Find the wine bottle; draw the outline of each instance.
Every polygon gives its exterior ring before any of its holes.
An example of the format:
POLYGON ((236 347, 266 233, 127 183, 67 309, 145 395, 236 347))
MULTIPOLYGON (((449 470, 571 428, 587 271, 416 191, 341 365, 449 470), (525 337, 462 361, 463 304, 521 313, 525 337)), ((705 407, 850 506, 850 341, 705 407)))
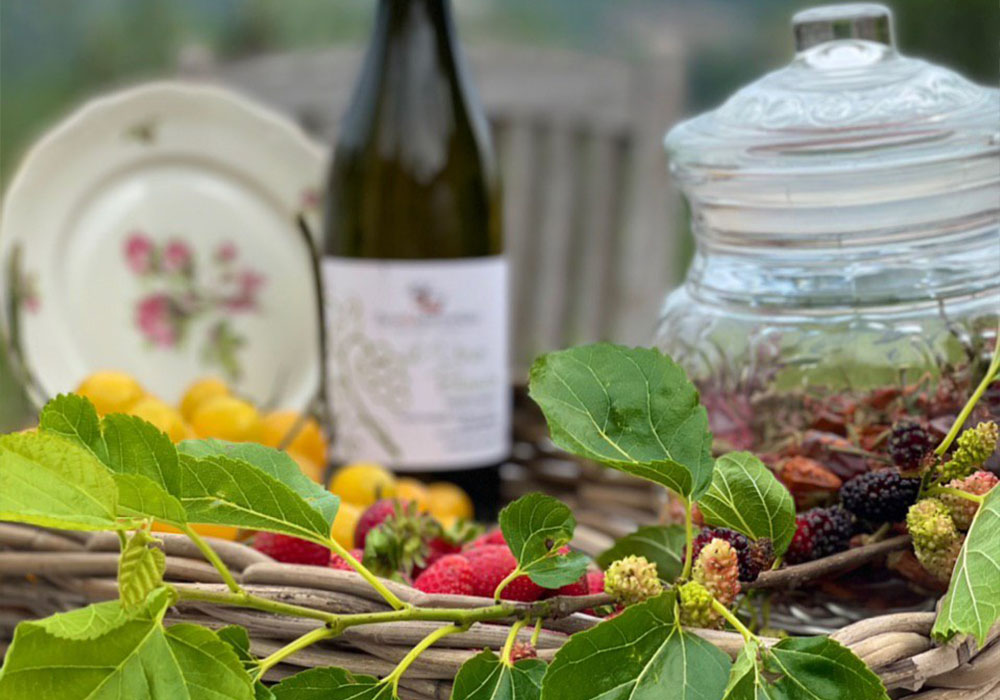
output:
POLYGON ((494 518, 499 498, 499 465, 509 456, 511 396, 509 389, 507 279, 502 237, 500 188, 486 121, 458 45, 449 0, 379 0, 374 31, 356 88, 341 126, 328 183, 323 270, 329 343, 329 391, 334 427, 334 454, 337 461, 371 460, 425 480, 450 480, 472 495, 478 518, 494 518))

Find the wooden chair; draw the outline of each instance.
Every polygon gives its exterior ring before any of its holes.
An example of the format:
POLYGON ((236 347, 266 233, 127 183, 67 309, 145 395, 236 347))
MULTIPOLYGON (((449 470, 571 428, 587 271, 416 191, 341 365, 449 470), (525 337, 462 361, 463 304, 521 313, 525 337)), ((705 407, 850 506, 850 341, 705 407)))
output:
MULTIPOLYGON (((661 136, 683 114, 683 55, 678 42, 668 41, 634 63, 574 53, 507 46, 477 46, 468 50, 476 83, 486 107, 502 169, 505 201, 505 231, 512 271, 515 370, 522 375, 539 352, 602 339, 641 345, 650 342, 664 292, 679 282, 685 264, 678 196, 669 181, 661 136)), ((362 54, 357 48, 269 55, 217 66, 205 61, 182 61, 182 73, 235 87, 294 116, 307 130, 326 143, 334 144, 339 120, 349 102, 362 54)))

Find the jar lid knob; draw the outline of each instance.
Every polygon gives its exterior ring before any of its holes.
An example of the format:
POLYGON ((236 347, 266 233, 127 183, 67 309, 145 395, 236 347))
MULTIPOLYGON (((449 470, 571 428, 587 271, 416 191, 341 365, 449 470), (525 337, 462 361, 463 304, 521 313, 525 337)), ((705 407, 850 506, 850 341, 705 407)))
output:
POLYGON ((890 46, 894 46, 891 12, 887 6, 874 3, 850 3, 818 6, 801 11, 793 16, 792 22, 797 52, 801 52, 819 44, 840 39, 860 39, 884 44, 890 46))

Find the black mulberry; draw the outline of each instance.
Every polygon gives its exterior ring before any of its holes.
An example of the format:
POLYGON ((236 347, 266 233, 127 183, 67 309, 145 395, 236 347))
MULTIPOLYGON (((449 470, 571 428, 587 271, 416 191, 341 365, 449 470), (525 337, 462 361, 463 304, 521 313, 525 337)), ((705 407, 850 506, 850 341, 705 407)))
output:
POLYGON ((842 506, 859 518, 873 523, 898 522, 904 519, 909 508, 916 501, 920 486, 920 479, 901 476, 894 468, 863 473, 846 482, 840 489, 840 498, 842 506))

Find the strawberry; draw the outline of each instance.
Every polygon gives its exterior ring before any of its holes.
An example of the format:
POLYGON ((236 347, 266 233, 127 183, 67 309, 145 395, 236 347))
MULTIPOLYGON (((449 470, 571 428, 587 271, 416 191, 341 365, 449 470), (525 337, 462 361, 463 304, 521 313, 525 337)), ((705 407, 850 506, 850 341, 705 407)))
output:
POLYGON ((473 591, 474 570, 471 564, 463 556, 455 554, 444 555, 417 577, 413 584, 415 588, 429 594, 444 594, 471 595, 473 591))
POLYGON ((427 552, 424 556, 425 564, 423 567, 416 567, 414 573, 418 575, 444 556, 461 552, 461 546, 453 542, 442 536, 438 536, 430 540, 427 544, 427 552))
MULTIPOLYGON (((328 566, 333 569, 348 571, 354 571, 354 568, 343 558, 335 554, 331 554, 328 566)), ((350 550, 350 554, 357 560, 362 561, 364 553, 363 550, 355 548, 355 549, 350 550)))
POLYGON ((381 499, 366 509, 360 517, 355 527, 354 538, 355 547, 364 550, 368 533, 391 516, 397 513, 397 507, 401 503, 393 499, 381 499))
MULTIPOLYGON (((484 545, 467 551, 463 554, 472 566, 474 572, 473 587, 473 595, 492 598, 496 588, 517 566, 517 561, 506 545, 484 545)), ((520 576, 509 583, 501 593, 501 599, 530 602, 540 599, 545 590, 533 582, 526 576, 520 576)))
POLYGON ((419 575, 433 562, 445 555, 459 552, 465 537, 471 537, 477 531, 464 528, 446 531, 429 513, 419 512, 415 503, 406 501, 401 502, 385 501, 386 505, 375 504, 362 517, 356 530, 356 540, 363 539, 366 565, 377 575, 409 581, 419 575), (378 524, 365 531, 361 530, 374 522, 380 517, 384 518, 378 524))
POLYGON ((557 589, 547 589, 543 597, 564 596, 584 596, 590 593, 588 581, 588 577, 585 573, 580 579, 557 589))
POLYGON ((284 563, 326 566, 330 559, 330 551, 323 546, 297 538, 285 535, 267 532, 259 532, 255 535, 253 544, 254 548, 276 560, 284 563))
POLYGON ((465 549, 473 549, 488 545, 507 545, 501 529, 494 529, 480 536, 467 545, 465 549))
MULTIPOLYGON (((585 575, 587 580, 588 590, 588 594, 596 594, 604 592, 604 572, 600 570, 588 570, 585 575)), ((581 611, 588 615, 599 616, 597 611, 592 608, 588 608, 581 611)))

